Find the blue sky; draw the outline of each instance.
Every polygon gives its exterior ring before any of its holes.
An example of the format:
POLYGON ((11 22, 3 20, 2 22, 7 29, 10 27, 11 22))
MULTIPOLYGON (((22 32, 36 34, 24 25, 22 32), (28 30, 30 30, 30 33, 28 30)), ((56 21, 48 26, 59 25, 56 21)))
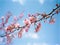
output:
MULTIPOLYGON (((12 40, 12 44, 10 45, 60 45, 59 42, 60 44, 60 38, 59 40, 60 36, 59 33, 60 35, 60 15, 59 17, 60 14, 54 16, 56 20, 56 22, 55 23, 51 25, 52 24, 44 23, 42 20, 42 24, 41 31, 37 33, 34 33, 34 29, 33 24, 29 30, 29 32, 24 34, 22 38, 20 40, 17 36, 16 38, 12 40)), ((56 3, 60 3, 60 1, 58 0, 0 0, 0 18, 1 16, 5 16, 5 15, 7 11, 11 11, 13 15, 14 16, 15 16, 19 15, 23 10, 24 12, 24 17, 22 17, 24 18, 22 19, 18 22, 22 25, 23 25, 22 21, 23 23, 23 20, 24 19, 27 17, 28 19, 28 15, 29 13, 33 14, 37 12, 42 12, 40 13, 46 12, 48 14, 52 9, 56 7, 55 5, 56 3), (24 11, 24 10, 25 10, 26 11, 24 11)), ((5 45, 4 42, 0 42, 0 45, 5 45)), ((10 19, 14 17, 12 17, 9 19, 9 23, 11 23, 11 21, 14 21, 10 19)))

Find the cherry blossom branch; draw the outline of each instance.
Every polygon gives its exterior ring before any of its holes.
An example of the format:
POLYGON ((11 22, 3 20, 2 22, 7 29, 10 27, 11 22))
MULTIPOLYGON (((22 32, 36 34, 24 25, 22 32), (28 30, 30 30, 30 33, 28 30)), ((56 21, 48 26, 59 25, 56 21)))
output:
MULTIPOLYGON (((54 9, 48 14, 42 14, 38 13, 37 15, 40 16, 41 14, 42 18, 39 19, 34 21, 35 22, 31 22, 31 24, 34 23, 36 23, 43 20, 43 19, 47 19, 52 17, 56 14, 60 12, 60 4, 59 6, 57 5, 58 6, 54 9)), ((14 30, 12 32, 8 33, 8 35, 9 35, 15 32, 16 31, 17 31, 23 28, 27 27, 28 24, 23 26, 20 27, 20 26, 17 28, 14 27, 14 30)), ((7 33, 6 31, 4 35, 0 35, 0 37, 4 37, 7 36, 7 33)), ((33 15, 33 17, 34 17, 34 16, 33 15)), ((40 25, 40 24, 39 23, 39 25, 40 25)))
MULTIPOLYGON (((53 16, 58 13, 58 11, 57 9, 59 9, 60 12, 60 5, 54 9, 48 14, 47 14, 43 17, 40 19, 36 21, 36 22, 40 21, 45 18, 47 19, 53 16), (50 14, 52 16, 49 16, 50 14), (57 12, 54 11, 56 11, 57 10, 57 12), (45 16, 47 16, 49 17, 47 17, 45 16), (55 12, 55 13, 54 13, 54 12, 55 12)), ((37 15, 41 15, 43 14, 39 14, 37 15)))

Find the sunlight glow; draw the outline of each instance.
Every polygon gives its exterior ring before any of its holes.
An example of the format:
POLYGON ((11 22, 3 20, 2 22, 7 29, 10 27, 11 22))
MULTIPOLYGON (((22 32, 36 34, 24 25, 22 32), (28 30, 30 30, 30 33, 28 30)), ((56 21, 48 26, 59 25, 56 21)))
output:
POLYGON ((44 0, 39 0, 40 4, 43 4, 44 2, 44 0))

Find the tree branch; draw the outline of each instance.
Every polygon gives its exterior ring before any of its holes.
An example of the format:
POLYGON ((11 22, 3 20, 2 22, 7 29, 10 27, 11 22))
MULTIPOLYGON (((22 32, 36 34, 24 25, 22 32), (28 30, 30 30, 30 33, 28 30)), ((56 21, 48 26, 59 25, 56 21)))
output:
MULTIPOLYGON (((50 18, 50 17, 55 15, 57 13, 54 13, 56 10, 60 8, 60 5, 54 9, 48 14, 47 15, 51 16, 46 18, 47 19, 50 18)), ((12 32, 8 33, 8 36, 9 35, 15 32, 16 31, 17 31, 22 28, 26 27, 26 25, 22 26, 17 28, 18 29, 15 28, 12 32)), ((44 19, 46 19, 43 17, 35 21, 35 23, 43 20, 44 19)), ((6 34, 7 32, 3 35, 0 35, 0 37, 5 37, 7 34, 6 34)))

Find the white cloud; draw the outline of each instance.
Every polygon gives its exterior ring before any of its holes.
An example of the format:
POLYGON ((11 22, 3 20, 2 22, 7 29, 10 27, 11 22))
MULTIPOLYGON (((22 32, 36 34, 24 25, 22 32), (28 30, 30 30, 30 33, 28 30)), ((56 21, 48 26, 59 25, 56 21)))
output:
POLYGON ((19 4, 24 5, 26 1, 27 0, 11 0, 14 2, 21 3, 19 4))
POLYGON ((38 34, 31 34, 31 37, 37 39, 38 38, 38 34))
POLYGON ((28 33, 24 36, 27 38, 38 39, 39 37, 37 33, 28 33))
POLYGON ((32 44, 28 42, 27 45, 31 45, 32 44))
MULTIPOLYGON (((31 43, 33 42, 28 42, 27 45, 52 45, 50 44, 45 42, 41 43, 35 43, 37 42, 31 43)), ((60 45, 60 44, 56 44, 56 45, 60 45)))
POLYGON ((29 42, 29 43, 26 44, 29 45, 51 45, 47 43, 38 43, 34 42, 34 43, 29 42))
POLYGON ((47 43, 43 43, 42 45, 49 45, 47 43))
POLYGON ((44 0, 39 0, 40 4, 43 4, 44 2, 44 0))
POLYGON ((46 43, 33 43, 33 45, 49 45, 46 43))
POLYGON ((27 43, 27 45, 40 45, 40 43, 29 43, 31 42, 27 43))
POLYGON ((60 44, 55 44, 58 45, 60 44))
POLYGON ((39 43, 33 43, 33 45, 42 45, 39 43))

